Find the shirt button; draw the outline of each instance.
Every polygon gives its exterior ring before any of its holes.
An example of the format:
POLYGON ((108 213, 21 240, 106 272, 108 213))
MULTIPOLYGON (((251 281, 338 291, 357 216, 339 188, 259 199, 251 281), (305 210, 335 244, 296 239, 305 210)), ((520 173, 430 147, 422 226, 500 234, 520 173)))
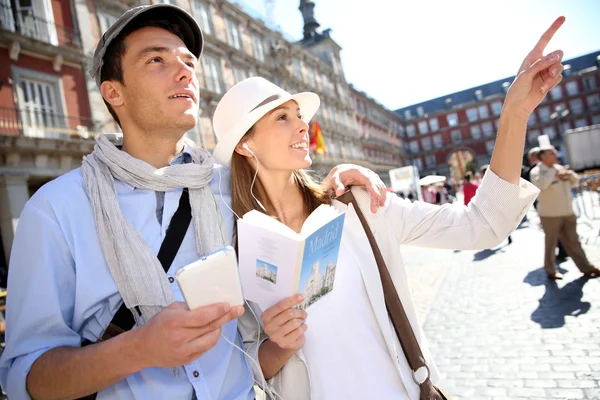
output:
POLYGON ((173 283, 174 282, 174 278, 173 277, 169 277, 168 279, 170 283, 173 283))
POLYGON ((193 371, 193 374, 194 378, 198 378, 199 376, 199 372, 197 371, 193 371))

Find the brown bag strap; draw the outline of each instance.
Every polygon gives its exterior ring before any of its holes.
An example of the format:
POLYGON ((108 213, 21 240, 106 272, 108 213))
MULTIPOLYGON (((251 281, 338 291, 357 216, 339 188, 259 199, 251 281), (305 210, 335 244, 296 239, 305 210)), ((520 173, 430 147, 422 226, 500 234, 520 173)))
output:
POLYGON ((397 292, 378 245, 370 228, 352 192, 348 191, 335 199, 345 204, 352 204, 357 214, 370 243, 379 271, 381 279, 386 307, 396 333, 409 365, 413 372, 412 379, 421 387, 421 399, 436 400, 442 400, 448 397, 441 393, 435 388, 430 380, 430 371, 426 362, 397 292), (427 374, 426 378, 423 382, 419 382, 415 376, 415 371, 423 367, 426 369, 427 374))

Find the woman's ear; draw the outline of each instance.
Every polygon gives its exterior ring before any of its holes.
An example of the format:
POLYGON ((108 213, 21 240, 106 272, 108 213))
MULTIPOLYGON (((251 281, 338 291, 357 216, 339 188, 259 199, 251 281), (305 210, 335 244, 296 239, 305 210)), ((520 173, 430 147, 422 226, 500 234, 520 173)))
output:
POLYGON ((248 157, 252 157, 252 155, 248 149, 249 149, 248 145, 244 142, 241 142, 237 144, 234 150, 237 153, 243 156, 248 157))

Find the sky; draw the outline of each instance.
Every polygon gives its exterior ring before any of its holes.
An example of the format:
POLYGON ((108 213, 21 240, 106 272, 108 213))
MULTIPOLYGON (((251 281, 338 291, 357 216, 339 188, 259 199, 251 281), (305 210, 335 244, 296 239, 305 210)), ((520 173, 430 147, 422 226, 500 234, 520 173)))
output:
MULTIPOLYGON (((547 48, 547 52, 562 48, 567 59, 600 50, 600 0, 506 0, 493 2, 478 0, 451 1, 401 0, 315 0, 314 14, 322 29, 332 28, 331 36, 342 48, 341 57, 347 81, 389 109, 393 110, 514 75, 524 58, 556 17, 564 14, 566 21, 547 48)), ((274 22, 291 39, 298 40, 302 38, 303 20, 298 7, 300 0, 274 0, 274 22)), ((265 0, 235 0, 236 3, 243 3, 251 12, 265 16, 265 0)))

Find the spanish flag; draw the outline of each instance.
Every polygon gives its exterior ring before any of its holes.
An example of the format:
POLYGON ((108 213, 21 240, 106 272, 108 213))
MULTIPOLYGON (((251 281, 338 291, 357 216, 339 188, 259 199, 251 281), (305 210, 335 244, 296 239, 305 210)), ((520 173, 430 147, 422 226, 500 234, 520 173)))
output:
POLYGON ((314 153, 321 154, 326 154, 325 144, 320 126, 316 120, 310 125, 309 136, 311 149, 314 153))

